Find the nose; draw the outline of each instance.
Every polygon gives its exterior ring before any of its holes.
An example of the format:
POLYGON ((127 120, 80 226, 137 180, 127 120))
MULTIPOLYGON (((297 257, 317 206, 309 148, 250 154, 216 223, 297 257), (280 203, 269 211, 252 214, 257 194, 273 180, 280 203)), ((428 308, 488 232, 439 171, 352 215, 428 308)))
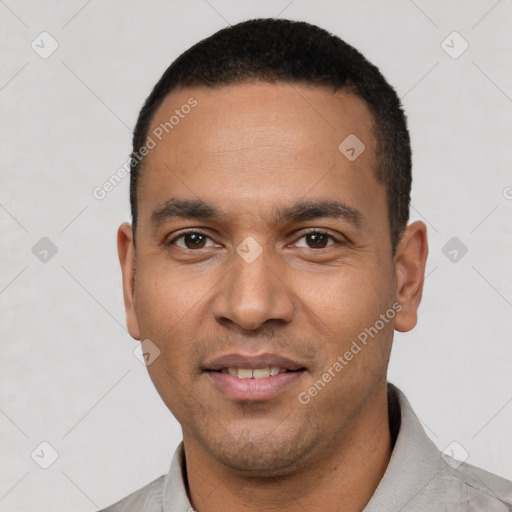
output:
POLYGON ((257 330, 265 324, 280 323, 288 323, 294 318, 294 306, 291 289, 287 286, 279 269, 271 267, 271 262, 262 254, 256 260, 249 263, 235 253, 233 256, 232 267, 220 284, 220 288, 213 298, 212 313, 217 321, 224 324, 236 325, 240 328, 246 330, 257 330))

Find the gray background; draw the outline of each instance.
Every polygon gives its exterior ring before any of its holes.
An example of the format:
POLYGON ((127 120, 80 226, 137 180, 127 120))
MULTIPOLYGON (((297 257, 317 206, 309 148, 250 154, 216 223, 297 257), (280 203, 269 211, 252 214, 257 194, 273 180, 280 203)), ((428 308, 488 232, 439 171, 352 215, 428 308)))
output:
POLYGON ((116 226, 129 218, 127 178, 100 201, 91 193, 124 164, 130 151, 131 133, 141 104, 167 65, 191 44, 223 27, 251 17, 279 16, 313 22, 341 36, 378 65, 402 98, 409 120, 414 153, 413 219, 423 219, 429 227, 430 255, 419 324, 412 333, 396 336, 389 379, 405 391, 434 442, 443 449, 451 444, 456 456, 512 479, 512 354, 511 189, 512 92, 511 49, 512 4, 511 0, 451 1, 231 1, 225 0, 159 1, 84 0, 62 1, 0 0, 2 62, 0 84, 2 153, 0 202, 1 246, 0 277, 1 320, 0 427, 0 511, 90 511, 109 504, 167 471, 172 453, 181 436, 179 426, 161 402, 142 365, 132 353, 137 344, 126 332, 115 240, 116 226), (52 462, 52 449, 40 442, 48 442, 60 455, 46 470, 39 466, 52 462), (470 46, 459 56, 465 42, 451 33, 456 30, 470 46), (453 236, 460 241, 444 247, 453 236))

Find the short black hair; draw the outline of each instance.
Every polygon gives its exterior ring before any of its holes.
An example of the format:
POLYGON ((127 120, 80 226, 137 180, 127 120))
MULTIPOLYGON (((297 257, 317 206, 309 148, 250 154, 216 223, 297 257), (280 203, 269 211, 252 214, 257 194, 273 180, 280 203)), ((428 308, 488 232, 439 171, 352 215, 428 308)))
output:
POLYGON ((137 187, 144 160, 139 154, 146 142, 152 118, 170 92, 179 88, 199 86, 212 88, 252 81, 303 83, 329 87, 335 90, 348 89, 364 100, 373 115, 377 162, 375 172, 377 178, 386 188, 389 222, 393 254, 409 219, 411 181, 411 150, 406 118, 396 92, 387 82, 377 67, 369 62, 360 52, 336 36, 317 26, 304 22, 270 18, 249 20, 223 29, 197 43, 182 54, 168 67, 144 103, 135 126, 131 158, 130 199, 134 237, 137 224, 137 187))

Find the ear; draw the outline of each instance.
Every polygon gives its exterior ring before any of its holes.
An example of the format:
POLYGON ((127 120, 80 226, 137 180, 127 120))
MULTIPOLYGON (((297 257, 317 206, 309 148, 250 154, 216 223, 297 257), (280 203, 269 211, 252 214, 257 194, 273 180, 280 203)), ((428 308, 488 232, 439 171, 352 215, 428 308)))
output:
POLYGON ((135 268, 135 249, 133 239, 133 231, 130 223, 123 223, 119 228, 117 234, 117 246, 119 259, 122 271, 123 293, 127 325, 130 335, 135 339, 140 340, 140 333, 135 309, 134 298, 135 268))
POLYGON ((403 308, 399 311, 395 318, 395 330, 402 332, 406 332, 412 330, 417 322, 417 312, 422 296, 424 278, 426 261, 428 253, 427 230, 424 222, 416 221, 407 227, 398 245, 395 259, 397 282, 397 299, 403 308))

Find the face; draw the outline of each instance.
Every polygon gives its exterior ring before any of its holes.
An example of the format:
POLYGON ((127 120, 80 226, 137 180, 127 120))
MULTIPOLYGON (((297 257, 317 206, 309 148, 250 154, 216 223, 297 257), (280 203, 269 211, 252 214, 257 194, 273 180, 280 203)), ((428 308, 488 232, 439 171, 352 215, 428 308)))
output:
POLYGON ((393 258, 384 186, 374 177, 375 160, 372 116, 362 100, 347 91, 335 93, 326 88, 295 84, 250 83, 213 89, 191 88, 171 93, 157 112, 149 132, 161 138, 147 156, 139 187, 137 238, 134 247, 130 225, 121 225, 118 238, 129 330, 134 339, 151 340, 161 353, 147 368, 160 395, 182 426, 186 448, 200 452, 229 468, 250 474, 275 475, 295 471, 344 443, 385 389, 386 371, 394 329, 407 330, 413 326, 421 289, 411 286, 413 270, 427 256, 421 227, 403 238, 422 242, 404 242, 393 258), (349 158, 337 148, 352 133, 366 146, 357 159, 349 158), (167 132, 157 129, 179 109, 180 120, 167 132), (198 103, 191 109, 182 109, 192 98, 198 103))

